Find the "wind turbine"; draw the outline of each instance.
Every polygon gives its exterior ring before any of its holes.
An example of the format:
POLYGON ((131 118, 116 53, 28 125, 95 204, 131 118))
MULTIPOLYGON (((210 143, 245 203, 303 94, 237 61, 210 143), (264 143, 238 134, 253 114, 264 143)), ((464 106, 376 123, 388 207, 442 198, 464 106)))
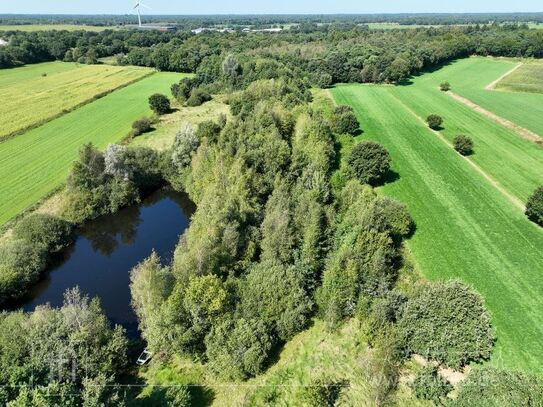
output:
POLYGON ((139 0, 135 0, 135 7, 134 5, 133 9, 137 10, 138 19, 138 23, 139 27, 142 27, 141 16, 141 6, 150 10, 151 8, 140 1, 139 0))

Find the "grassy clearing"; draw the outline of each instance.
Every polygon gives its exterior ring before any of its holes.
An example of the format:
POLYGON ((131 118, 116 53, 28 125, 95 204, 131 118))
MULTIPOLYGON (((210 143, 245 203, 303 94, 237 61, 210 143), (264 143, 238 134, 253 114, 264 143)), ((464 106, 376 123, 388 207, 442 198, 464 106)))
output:
POLYGON ((8 69, 0 71, 0 96, 3 100, 0 111, 4 124, 0 130, 0 139, 7 137, 44 123, 109 92, 126 85, 152 73, 150 69, 135 67, 117 67, 102 65, 81 65, 74 63, 51 62, 18 68, 8 69))
MULTIPOLYGON (((278 406, 297 405, 304 405, 300 398, 302 389, 309 384, 311 379, 320 374, 328 375, 335 378, 348 380, 349 386, 344 389, 338 405, 374 406, 375 403, 371 396, 371 387, 367 380, 368 348, 360 336, 357 320, 350 320, 340 332, 330 333, 325 330, 322 322, 316 321, 314 326, 296 336, 286 344, 280 354, 276 363, 260 376, 242 383, 231 383, 219 381, 206 371, 203 365, 177 358, 167 365, 153 364, 144 376, 150 385, 165 386, 183 384, 196 384, 202 386, 196 393, 201 395, 198 405, 203 405, 204 395, 213 400, 211 405, 222 406, 239 406, 244 405, 259 406, 274 405, 278 406)), ((405 384, 400 384, 399 389, 390 401, 390 405, 429 406, 415 398, 405 384)), ((140 397, 145 398, 150 394, 151 387, 147 387, 140 397)))
MULTIPOLYGON (((417 233, 407 242, 421 272, 430 279, 460 278, 472 285, 483 295, 491 312, 498 339, 491 363, 502 366, 527 369, 542 372, 543 360, 543 344, 540 339, 543 334, 543 281, 540 277, 543 260, 543 230, 528 221, 522 212, 447 144, 432 132, 409 110, 418 111, 414 106, 423 99, 421 109, 429 108, 437 113, 446 112, 445 127, 453 126, 462 126, 458 130, 475 130, 474 136, 484 134, 488 138, 496 131, 495 138, 508 140, 493 157, 502 167, 509 167, 509 147, 524 159, 531 159, 521 150, 532 144, 511 134, 502 134, 493 123, 488 123, 481 117, 472 117, 473 111, 461 105, 453 106, 454 111, 448 111, 454 101, 436 90, 435 94, 417 90, 417 85, 405 87, 348 85, 331 90, 337 102, 353 106, 361 122, 364 133, 358 138, 379 141, 389 150, 393 159, 393 170, 399 174, 399 179, 382 187, 382 192, 407 203, 417 225, 417 233)), ((484 149, 481 139, 475 139, 479 150, 484 149)), ((524 194, 523 189, 513 188, 511 192, 524 194)), ((496 145, 489 140, 490 147, 496 145)))
MULTIPOLYGON (((517 124, 543 137, 543 93, 526 93, 485 90, 486 86, 513 68, 519 62, 502 59, 484 58, 469 58, 455 62, 444 68, 430 74, 435 86, 438 86, 441 81, 449 81, 454 92, 459 94, 488 110, 517 124)), ((426 78, 426 74, 420 78, 426 78)))
POLYGON ((528 63, 522 65, 516 70, 499 81, 496 86, 496 90, 516 92, 543 93, 543 63, 528 63))
POLYGON ((26 32, 37 31, 65 30, 70 31, 76 31, 80 30, 89 31, 93 31, 97 32, 106 30, 107 29, 117 29, 117 27, 109 27, 97 26, 83 25, 61 24, 30 24, 28 25, 0 25, 0 31, 22 31, 26 32))
POLYGON ((204 121, 211 120, 216 121, 221 114, 230 115, 229 107, 224 102, 224 97, 220 96, 215 96, 212 100, 196 107, 186 107, 173 104, 174 112, 170 114, 162 116, 159 122, 154 130, 137 137, 132 141, 132 145, 146 146, 160 151, 171 147, 182 122, 187 122, 196 127, 200 123, 204 121))
POLYGON ((148 104, 148 96, 156 92, 168 94, 171 84, 179 80, 183 75, 172 73, 156 73, 150 77, 112 93, 98 100, 17 137, 11 138, 0 144, 0 209, 0 225, 32 205, 63 183, 72 163, 77 157, 79 148, 85 143, 91 142, 102 149, 109 143, 118 141, 129 133, 133 121, 151 113, 148 104))

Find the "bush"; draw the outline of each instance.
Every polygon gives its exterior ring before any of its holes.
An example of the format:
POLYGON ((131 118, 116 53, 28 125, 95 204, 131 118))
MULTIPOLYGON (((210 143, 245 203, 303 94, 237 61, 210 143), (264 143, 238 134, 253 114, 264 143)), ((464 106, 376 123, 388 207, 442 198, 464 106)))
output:
POLYGON ((235 321, 229 319, 218 325, 206 336, 206 354, 209 360, 209 366, 217 374, 227 380, 243 380, 258 374, 263 370, 272 348, 273 342, 263 323, 257 320, 247 320, 242 318, 235 321))
POLYGON ((468 376, 460 385, 457 398, 449 404, 455 407, 469 407, 473 406, 484 407, 521 406, 543 406, 543 382, 540 378, 523 373, 504 370, 491 367, 473 369, 468 376))
POLYGON ((27 216, 16 225, 13 230, 13 236, 17 239, 23 240, 33 245, 37 245, 41 246, 46 250, 52 252, 58 251, 72 243, 73 239, 73 225, 67 221, 45 214, 35 213, 27 216))
POLYGON ((527 202, 526 207, 525 213, 530 220, 543 227, 543 186, 539 186, 529 198, 527 202))
POLYGON ((494 344, 494 336, 489 315, 484 306, 481 296, 461 282, 454 281, 445 283, 436 283, 421 287, 406 304, 399 325, 403 335, 407 354, 419 354, 429 359, 437 361, 457 370, 472 361, 478 362, 489 358, 494 344))
POLYGON ((381 181, 388 172, 391 164, 391 158, 387 150, 379 144, 371 141, 365 141, 356 145, 352 150, 347 160, 349 168, 353 175, 362 183, 373 184, 381 181))
POLYGON ((194 107, 199 106, 206 102, 211 100, 212 99, 210 94, 202 88, 199 87, 197 88, 192 89, 190 96, 185 103, 189 106, 194 107))
POLYGON ((355 115, 353 109, 349 106, 340 106, 336 107, 332 116, 331 122, 331 126, 333 131, 338 134, 344 134, 357 135, 360 126, 358 120, 355 115))
POLYGON ((446 380, 439 375, 437 367, 429 366, 420 370, 411 384, 410 382, 410 387, 417 398, 434 402, 437 406, 441 404, 441 399, 447 396, 447 395, 453 388, 446 380))
POLYGON ((446 81, 440 84, 440 90, 443 91, 449 91, 451 88, 450 83, 446 81))
POLYGON ((149 97, 149 104, 152 111, 160 115, 168 113, 171 109, 169 99, 164 95, 156 93, 149 97))
POLYGON ((384 228, 392 234, 396 236, 406 236, 410 235, 414 227, 414 222, 410 214, 407 206, 403 203, 387 197, 383 197, 379 199, 374 208, 374 212, 375 222, 384 222, 385 224, 384 228))
POLYGON ((471 154, 473 151, 473 143, 472 139, 464 135, 457 135, 453 140, 453 145, 455 150, 462 155, 466 156, 471 154))
POLYGON ((46 264, 46 253, 42 246, 28 243, 20 240, 0 245, 0 303, 8 299, 18 297, 24 293, 27 287, 37 281, 46 264))
POLYGON ((342 389, 347 385, 345 381, 341 381, 326 377, 321 377, 314 379, 304 388, 302 397, 304 402, 309 406, 314 407, 332 407, 336 405, 336 402, 340 395, 342 389))
POLYGON ((432 114, 428 116, 426 120, 428 124, 428 125, 431 129, 436 130, 440 129, 441 126, 443 122, 443 120, 441 116, 433 114, 432 114))
POLYGON ((196 131, 196 135, 199 140, 206 138, 211 142, 217 141, 218 136, 221 131, 222 127, 218 124, 210 120, 208 120, 203 122, 199 123, 196 131))
POLYGON ((150 130, 152 125, 152 121, 148 118, 141 118, 141 119, 134 121, 132 125, 133 133, 134 136, 137 136, 149 131, 150 130))
POLYGON ((328 88, 333 84, 333 80, 332 76, 328 73, 324 72, 320 72, 315 75, 315 77, 314 81, 317 87, 318 87, 323 89, 328 88))

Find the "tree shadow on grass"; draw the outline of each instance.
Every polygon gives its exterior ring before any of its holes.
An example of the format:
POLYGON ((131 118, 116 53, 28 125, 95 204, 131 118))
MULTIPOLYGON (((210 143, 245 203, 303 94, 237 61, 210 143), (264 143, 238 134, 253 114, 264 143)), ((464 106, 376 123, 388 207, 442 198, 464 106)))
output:
POLYGON ((399 173, 393 170, 389 170, 384 177, 383 177, 378 181, 371 183, 372 188, 373 187, 378 187, 393 183, 394 182, 398 181, 401 177, 399 173))

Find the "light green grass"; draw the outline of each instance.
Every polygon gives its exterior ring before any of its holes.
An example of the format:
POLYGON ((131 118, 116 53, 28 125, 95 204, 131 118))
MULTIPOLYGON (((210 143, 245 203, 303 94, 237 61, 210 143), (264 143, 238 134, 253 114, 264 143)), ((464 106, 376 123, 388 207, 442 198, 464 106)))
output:
POLYGON ((543 137, 543 94, 510 92, 494 90, 485 90, 486 86, 515 67, 518 62, 499 59, 477 57, 460 60, 431 74, 437 86, 441 81, 450 81, 453 91, 467 98, 486 109, 519 125, 538 134, 543 137))
POLYGON ((107 27, 97 26, 83 25, 61 24, 33 24, 29 25, 0 25, 0 31, 21 31, 25 32, 40 31, 62 30, 73 31, 83 30, 88 31, 93 31, 97 32, 106 30, 107 29, 115 29, 118 27, 107 27))
POLYGON ((513 72, 508 75, 498 82, 495 89, 504 91, 517 92, 543 93, 543 63, 525 63, 513 72))
POLYGON ((181 78, 183 74, 167 73, 156 73, 150 77, 112 93, 100 99, 28 132, 0 143, 0 218, 1 225, 33 204, 63 183, 73 161, 78 157, 78 151, 83 144, 91 142, 102 149, 109 143, 119 141, 130 131, 132 122, 137 119, 151 114, 148 105, 148 97, 155 92, 169 94, 170 85, 181 78))
MULTIPOLYGON (((472 285, 483 295, 491 313, 498 339, 492 359, 492 364, 543 372, 543 278, 543 230, 527 220, 521 210, 515 206, 449 146, 406 109, 407 101, 415 111, 415 104, 426 98, 420 109, 430 108, 440 114, 441 104, 449 109, 450 105, 444 102, 447 95, 428 93, 416 85, 404 87, 351 85, 337 87, 331 91, 337 102, 353 106, 364 130, 360 138, 378 141, 390 151, 393 161, 393 168, 399 175, 399 179, 383 187, 382 192, 407 203, 418 228, 408 244, 421 272, 430 279, 460 278, 472 285)), ((469 125, 467 133, 471 133, 473 119, 471 110, 464 110, 460 104, 454 111, 454 126, 469 125)), ((508 151, 502 151, 493 158, 504 167, 509 167, 509 155, 501 156, 508 151)), ((506 138, 514 148, 516 136, 496 133, 495 139, 506 138)), ((486 138, 492 135, 490 124, 479 118, 486 138)), ((445 126, 452 126, 452 112, 447 110, 445 126)), ((483 149, 482 141, 476 140, 476 149, 483 149)), ((524 188, 513 190, 522 196, 524 188)), ((515 152, 522 156, 524 146, 515 152)))
MULTIPOLYGON (((347 380, 349 384, 341 393, 338 405, 351 406, 374 406, 375 402, 371 397, 370 385, 366 378, 372 373, 368 368, 369 349, 360 336, 360 331, 357 321, 352 319, 340 331, 332 333, 328 332, 321 321, 316 321, 314 326, 297 335, 284 346, 277 361, 265 372, 257 377, 241 383, 224 382, 215 378, 203 365, 179 358, 166 365, 153 363, 144 376, 148 384, 162 386, 183 384, 200 385, 211 397, 213 406, 230 407, 246 405, 255 406, 305 406, 301 396, 304 387, 311 383, 311 379, 323 375, 341 380, 347 380)), ((403 382, 388 401, 387 405, 402 406, 428 406, 432 405, 416 399, 403 382)), ((151 392, 151 386, 142 391, 140 398, 144 403, 151 392)), ((201 397, 194 405, 201 405, 201 397)), ((195 391, 197 395, 202 391, 195 391)))
POLYGON ((16 68, 0 70, 0 97, 3 102, 0 106, 0 114, 3 124, 0 130, 0 139, 7 137, 44 123, 98 97, 142 78, 152 73, 152 69, 136 67, 119 67, 103 65, 82 65, 74 63, 52 62, 16 68))

